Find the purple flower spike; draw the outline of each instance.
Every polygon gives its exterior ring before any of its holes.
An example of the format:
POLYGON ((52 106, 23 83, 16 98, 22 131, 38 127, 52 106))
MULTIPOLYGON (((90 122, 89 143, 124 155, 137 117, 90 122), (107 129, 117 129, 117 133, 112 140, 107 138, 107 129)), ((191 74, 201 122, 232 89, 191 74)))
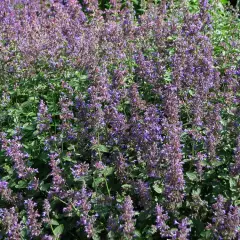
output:
POLYGON ((41 224, 38 220, 38 219, 40 216, 40 215, 37 210, 34 210, 34 208, 38 205, 30 199, 27 200, 24 201, 26 202, 24 202, 26 206, 27 212, 27 226, 29 231, 29 235, 32 237, 38 237, 41 233, 42 229, 41 228, 41 224))
POLYGON ((135 213, 133 209, 133 201, 132 201, 130 196, 127 196, 122 206, 122 212, 121 219, 124 224, 123 228, 123 232, 128 239, 132 239, 135 228, 135 218, 134 220, 135 213))

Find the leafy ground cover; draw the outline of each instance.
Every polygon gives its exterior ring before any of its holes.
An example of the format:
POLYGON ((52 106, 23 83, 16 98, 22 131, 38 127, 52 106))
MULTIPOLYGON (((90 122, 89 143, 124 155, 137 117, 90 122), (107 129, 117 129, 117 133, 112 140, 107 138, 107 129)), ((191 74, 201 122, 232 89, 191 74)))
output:
POLYGON ((162 1, 158 4, 146 3, 144 11, 135 8, 130 1, 123 4, 112 0, 104 11, 98 6, 98 1, 76 1, 2 0, 0 7, 0 227, 0 239, 18 240, 33 239, 53 240, 62 239, 179 239, 240 239, 240 210, 240 107, 240 22, 236 12, 226 10, 220 1, 162 1))

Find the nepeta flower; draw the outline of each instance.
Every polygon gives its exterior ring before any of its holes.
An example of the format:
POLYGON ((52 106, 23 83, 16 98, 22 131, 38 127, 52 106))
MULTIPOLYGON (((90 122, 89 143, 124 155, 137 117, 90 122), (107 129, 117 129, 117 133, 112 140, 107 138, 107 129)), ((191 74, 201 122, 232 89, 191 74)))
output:
POLYGON ((237 139, 237 146, 234 153, 235 153, 234 155, 234 159, 235 161, 231 169, 232 174, 235 175, 239 175, 240 173, 240 135, 237 139))
POLYGON ((2 133, 0 135, 0 139, 2 143, 2 148, 6 151, 6 155, 10 157, 13 161, 14 163, 14 167, 16 171, 19 178, 27 178, 38 172, 38 170, 27 166, 25 159, 26 158, 28 158, 28 154, 26 154, 21 151, 22 147, 22 145, 20 142, 21 137, 16 136, 12 139, 8 139, 6 138, 6 134, 2 133))
POLYGON ((50 159, 50 163, 49 163, 51 167, 51 173, 53 181, 53 186, 51 186, 51 191, 49 192, 49 196, 56 195, 60 197, 62 197, 66 195, 66 192, 64 191, 65 183, 65 179, 61 176, 62 172, 58 165, 60 162, 60 158, 59 160, 58 155, 57 153, 53 153, 49 155, 50 159))
POLYGON ((13 195, 12 190, 8 188, 8 182, 4 181, 0 181, 0 197, 4 200, 8 202, 13 202, 15 201, 15 197, 13 195))
POLYGON ((139 203, 141 207, 142 206, 146 208, 150 208, 151 206, 151 195, 149 185, 148 183, 141 181, 143 180, 138 180, 135 185, 136 187, 136 191, 139 196, 139 201, 140 199, 139 203))
POLYGON ((160 232, 160 236, 163 237, 168 237, 170 233, 169 231, 170 227, 168 226, 166 222, 169 218, 168 214, 163 212, 165 211, 163 209, 158 203, 156 206, 156 226, 157 228, 160 232))
POLYGON ((37 190, 39 186, 39 179, 35 177, 33 177, 33 178, 30 182, 28 186, 28 189, 31 190, 37 190))
POLYGON ((40 239, 43 240, 54 240, 54 237, 53 237, 49 235, 45 235, 40 239))
POLYGON ((0 210, 0 218, 4 227, 6 231, 6 234, 9 240, 21 240, 21 232, 23 227, 21 223, 19 223, 18 218, 19 217, 18 213, 14 207, 13 207, 9 209, 0 209, 2 212, 0 210))
POLYGON ((120 222, 118 217, 114 217, 113 215, 110 215, 108 219, 107 228, 108 231, 118 232, 119 230, 120 222))
POLYGON ((43 221, 45 223, 49 223, 50 221, 50 215, 49 217, 51 210, 51 206, 48 199, 45 199, 44 202, 43 206, 43 210, 44 210, 42 214, 43 218, 42 222, 43 221))
POLYGON ((7 92, 4 91, 2 94, 1 102, 0 106, 5 107, 6 107, 11 100, 9 94, 8 96, 7 92))
POLYGON ((41 234, 42 230, 41 228, 41 224, 38 220, 38 219, 40 216, 40 215, 37 210, 33 209, 38 205, 30 199, 26 200, 25 199, 25 203, 27 211, 27 225, 30 237, 37 237, 41 234))
POLYGON ((197 172, 200 176, 200 178, 203 172, 203 163, 202 165, 203 160, 205 160, 207 156, 205 156, 207 155, 200 152, 198 152, 195 160, 195 164, 197 172))
POLYGON ((123 226, 123 232, 126 237, 130 239, 132 239, 135 228, 135 218, 134 220, 135 213, 133 207, 133 202, 130 196, 127 196, 124 201, 123 205, 122 206, 122 213, 121 218, 120 218, 124 225, 123 226))
POLYGON ((75 179, 79 179, 83 176, 87 175, 89 167, 89 164, 83 163, 78 163, 80 164, 75 164, 73 167, 72 169, 71 167, 72 173, 75 179))
POLYGON ((38 114, 37 123, 37 127, 40 132, 47 131, 50 129, 50 124, 52 121, 51 114, 48 113, 48 109, 46 104, 45 104, 43 100, 40 101, 40 102, 38 114))
POLYGON ((69 138, 70 139, 75 139, 76 137, 76 133, 73 128, 73 126, 71 122, 71 120, 74 120, 74 115, 72 110, 70 109, 73 105, 73 103, 67 96, 63 95, 60 98, 59 103, 61 110, 60 118, 62 121, 62 123, 59 128, 63 132, 64 136, 69 138))
POLYGON ((213 203, 214 216, 212 219, 212 224, 207 225, 209 230, 210 228, 213 232, 216 238, 227 239, 235 239, 235 238, 239 232, 240 216, 240 212, 238 207, 236 206, 228 205, 227 207, 226 201, 223 197, 222 195, 218 195, 217 201, 214 205, 213 203))
POLYGON ((176 220, 175 223, 178 224, 178 229, 176 233, 176 235, 174 235, 173 239, 182 240, 186 240, 190 239, 188 238, 191 228, 189 226, 189 222, 187 218, 183 218, 179 224, 176 220))
POLYGON ((94 223, 96 219, 95 216, 90 215, 91 205, 90 200, 91 194, 92 193, 87 191, 86 186, 83 186, 80 192, 76 192, 74 196, 74 205, 78 208, 80 209, 80 224, 84 226, 84 229, 86 233, 88 238, 92 238, 94 234, 94 223))
POLYGON ((166 170, 164 182, 164 194, 166 198, 166 201, 170 208, 176 208, 178 204, 182 202, 184 195, 184 187, 185 183, 183 175, 182 156, 180 139, 181 129, 181 124, 178 119, 179 117, 179 102, 177 94, 177 88, 171 85, 166 87, 165 91, 164 100, 164 113, 166 117, 163 120, 163 130, 166 135, 165 138, 165 143, 162 150, 162 157, 165 161, 169 168, 166 170))
POLYGON ((122 153, 119 152, 116 157, 115 161, 116 169, 116 175, 118 179, 119 179, 121 183, 127 182, 128 179, 127 170, 128 165, 125 158, 122 153))

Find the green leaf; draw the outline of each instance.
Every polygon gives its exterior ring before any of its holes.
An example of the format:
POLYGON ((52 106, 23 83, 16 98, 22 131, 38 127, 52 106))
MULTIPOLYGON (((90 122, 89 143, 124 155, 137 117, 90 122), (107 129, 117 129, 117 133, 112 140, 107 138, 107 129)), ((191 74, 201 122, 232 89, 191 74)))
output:
POLYGON ((98 178, 94 179, 93 183, 93 187, 96 187, 100 184, 105 181, 105 178, 98 178))
POLYGON ((111 175, 113 173, 114 169, 113 167, 105 167, 102 172, 103 173, 105 177, 111 175))
POLYGON ((134 236, 139 237, 141 237, 141 232, 137 230, 134 231, 134 236))
POLYGON ((200 234, 202 238, 203 237, 205 239, 211 239, 212 235, 212 234, 211 230, 207 230, 205 231, 200 234))
POLYGON ((27 182, 22 180, 21 179, 15 187, 16 188, 21 189, 22 188, 26 188, 27 186, 27 182))
POLYGON ((102 145, 98 144, 100 145, 95 145, 90 149, 94 150, 107 153, 109 152, 109 150, 106 146, 102 145))
POLYGON ((235 179, 234 178, 230 178, 229 180, 230 188, 231 190, 235 190, 234 189, 237 185, 237 183, 235 179))
POLYGON ((40 190, 43 191, 48 191, 50 188, 51 184, 50 183, 42 184, 44 183, 40 184, 40 190))
POLYGON ((230 0, 220 0, 222 4, 227 4, 229 1, 230 0))
POLYGON ((125 184, 121 186, 123 187, 121 188, 126 189, 131 189, 133 187, 129 184, 125 184))
POLYGON ((163 192, 163 189, 156 183, 154 183, 153 188, 155 192, 159 193, 159 194, 163 192))
POLYGON ((30 125, 26 123, 26 124, 23 125, 23 130, 26 130, 31 131, 35 130, 35 126, 32 124, 30 124, 30 125))
POLYGON ((50 223, 51 225, 55 225, 58 226, 59 224, 56 220, 52 219, 51 219, 50 223))
POLYGON ((196 196, 200 195, 201 191, 201 189, 199 187, 197 190, 193 190, 192 193, 192 195, 196 196))
POLYGON ((53 232, 56 237, 58 237, 63 233, 64 229, 64 225, 62 224, 58 226, 54 229, 54 231, 53 232))
POLYGON ((187 172, 186 174, 188 178, 192 181, 196 180, 197 178, 197 174, 193 172, 187 172))

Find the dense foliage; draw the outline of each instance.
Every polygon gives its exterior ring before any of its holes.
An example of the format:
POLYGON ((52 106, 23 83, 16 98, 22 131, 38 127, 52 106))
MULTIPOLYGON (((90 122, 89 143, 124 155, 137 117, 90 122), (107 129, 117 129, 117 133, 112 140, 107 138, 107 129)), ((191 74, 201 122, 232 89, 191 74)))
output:
POLYGON ((240 239, 240 221, 240 65, 240 22, 234 11, 226 11, 220 1, 162 1, 158 4, 146 3, 141 15, 136 15, 131 0, 124 4, 111 0, 109 6, 103 11, 95 0, 76 1, 2 0, 0 6, 0 217, 0 239, 18 240, 23 239, 55 240, 60 239, 179 239, 240 239))

